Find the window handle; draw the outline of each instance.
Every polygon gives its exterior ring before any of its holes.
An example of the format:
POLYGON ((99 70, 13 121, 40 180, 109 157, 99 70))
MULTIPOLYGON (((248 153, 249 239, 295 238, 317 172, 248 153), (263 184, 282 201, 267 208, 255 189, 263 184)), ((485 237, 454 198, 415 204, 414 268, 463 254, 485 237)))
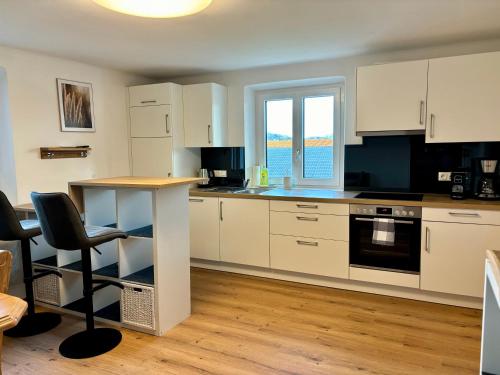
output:
POLYGON ((301 152, 299 148, 297 148, 296 151, 296 160, 299 161, 301 157, 301 152))

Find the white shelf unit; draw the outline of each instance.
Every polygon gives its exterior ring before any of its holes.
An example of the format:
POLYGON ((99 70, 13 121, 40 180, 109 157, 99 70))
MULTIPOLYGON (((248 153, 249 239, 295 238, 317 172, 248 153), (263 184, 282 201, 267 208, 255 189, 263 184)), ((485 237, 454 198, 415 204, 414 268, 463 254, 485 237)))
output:
MULTIPOLYGON (((124 290, 111 286, 97 291, 94 295, 94 309, 96 320, 122 326, 150 334, 161 335, 188 316, 190 312, 190 293, 189 274, 176 284, 171 278, 176 272, 174 264, 170 264, 168 257, 174 255, 189 271, 189 254, 185 254, 184 260, 171 241, 185 241, 178 249, 189 248, 189 234, 182 231, 172 219, 188 229, 188 215, 172 216, 183 210, 187 213, 188 198, 187 187, 145 190, 123 188, 117 189, 86 187, 83 191, 85 225, 114 226, 129 233, 129 238, 116 240, 96 247, 102 254, 92 250, 92 262, 93 278, 119 281, 125 286, 124 290), (159 265, 163 265, 167 274, 158 276, 159 265), (163 281, 161 298, 157 280, 163 281), (161 227, 164 222, 163 230, 157 232, 155 223, 161 227), (162 204, 163 210, 155 209, 155 204, 162 204), (186 195, 181 200, 179 194, 186 195), (166 301, 171 295, 173 300, 166 301)), ((35 239, 39 244, 32 247, 33 269, 55 269, 62 273, 62 278, 52 275, 37 280, 34 290, 39 290, 36 300, 38 304, 80 316, 84 314, 80 251, 67 251, 53 249, 41 236, 35 239)))

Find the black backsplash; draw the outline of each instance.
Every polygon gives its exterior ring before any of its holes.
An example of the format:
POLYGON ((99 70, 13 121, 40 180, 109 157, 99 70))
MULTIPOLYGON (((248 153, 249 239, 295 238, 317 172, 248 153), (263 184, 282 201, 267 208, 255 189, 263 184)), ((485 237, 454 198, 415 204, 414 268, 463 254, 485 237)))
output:
POLYGON ((410 136, 398 136, 364 137, 364 145, 345 146, 345 190, 402 191, 426 193, 450 193, 450 184, 446 182, 438 182, 437 177, 439 171, 451 171, 463 168, 470 169, 473 174, 473 181, 476 181, 480 171, 479 158, 500 159, 500 142, 460 143, 426 144, 424 135, 414 135, 410 136))
POLYGON ((211 170, 228 170, 228 178, 244 178, 245 160, 244 147, 216 147, 212 148, 201 148, 201 168, 205 168, 211 170))

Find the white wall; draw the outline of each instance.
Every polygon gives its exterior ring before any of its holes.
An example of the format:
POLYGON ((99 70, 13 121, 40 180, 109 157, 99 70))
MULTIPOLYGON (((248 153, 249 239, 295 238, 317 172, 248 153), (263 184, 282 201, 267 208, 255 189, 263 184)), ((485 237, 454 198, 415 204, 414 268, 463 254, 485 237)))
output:
POLYGON ((5 69, 0 67, 0 190, 4 192, 10 200, 17 201, 17 191, 15 167, 14 152, 12 129, 9 107, 7 78, 5 69))
MULTIPOLYGON (((67 191, 67 181, 98 177, 107 177, 130 174, 128 130, 127 86, 134 84, 150 83, 146 78, 132 75, 112 70, 7 47, 0 46, 0 66, 4 68, 7 76, 10 113, 13 134, 15 166, 17 183, 17 203, 30 202, 29 195, 31 191, 67 191), (61 78, 92 83, 96 132, 88 133, 60 132, 56 78, 61 78), (46 146, 75 146, 77 145, 90 145, 92 150, 87 158, 69 159, 41 160, 38 148, 46 146)), ((15 203, 15 197, 11 197, 15 203)))
POLYGON ((253 112, 255 106, 251 99, 252 91, 249 87, 259 84, 279 81, 300 80, 324 77, 344 77, 346 86, 345 95, 345 144, 358 144, 362 142, 362 138, 355 136, 355 129, 356 67, 377 63, 449 56, 500 50, 500 40, 493 40, 446 45, 365 55, 346 58, 261 68, 193 76, 172 78, 166 79, 182 84, 213 82, 219 83, 228 87, 228 108, 229 140, 232 146, 246 146, 246 160, 253 160, 251 154, 255 146, 252 138, 254 117, 248 111, 253 112))

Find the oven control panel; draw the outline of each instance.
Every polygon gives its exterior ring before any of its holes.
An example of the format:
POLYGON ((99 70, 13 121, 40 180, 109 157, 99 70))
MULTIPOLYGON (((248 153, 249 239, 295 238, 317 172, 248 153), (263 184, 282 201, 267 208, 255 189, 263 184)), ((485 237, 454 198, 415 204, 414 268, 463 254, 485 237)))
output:
POLYGON ((422 207, 400 206, 389 206, 367 205, 358 205, 350 204, 350 214, 353 215, 379 216, 384 217, 400 217, 417 218, 421 218, 422 211, 422 207))

